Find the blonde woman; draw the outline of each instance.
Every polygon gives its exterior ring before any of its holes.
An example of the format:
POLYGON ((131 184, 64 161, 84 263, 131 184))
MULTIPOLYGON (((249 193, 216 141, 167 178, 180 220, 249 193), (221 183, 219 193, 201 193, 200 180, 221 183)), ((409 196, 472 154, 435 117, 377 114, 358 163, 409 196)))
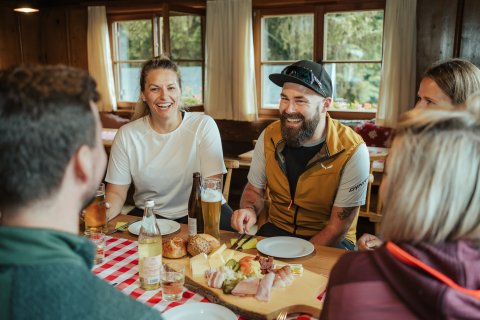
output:
POLYGON ((476 92, 480 91, 480 69, 470 62, 463 59, 451 59, 434 63, 424 74, 419 86, 417 102, 415 108, 427 108, 439 106, 451 105, 456 108, 460 108, 465 107, 465 103, 468 97, 476 92))
MULTIPOLYGON (((454 109, 461 109, 465 107, 465 103, 468 97, 475 93, 480 91, 480 69, 470 62, 466 60, 456 58, 437 62, 430 66, 424 74, 419 86, 415 108, 433 108, 441 106, 450 106, 454 109)), ((377 248, 383 244, 382 239, 370 234, 363 234, 357 241, 357 248, 360 250, 371 250, 377 248)))
POLYGON ((376 250, 351 253, 342 256, 331 272, 322 319, 477 319, 480 312, 480 98, 476 96, 465 110, 438 109, 415 109, 406 113, 400 121, 386 165, 386 175, 381 186, 381 199, 384 203, 383 212, 382 234, 386 244, 376 250))
MULTIPOLYGON (((106 177, 107 184, 106 197, 110 204, 109 217, 112 218, 118 214, 123 206, 131 183, 135 186, 134 200, 136 207, 131 214, 142 215, 145 199, 155 200, 156 210, 162 217, 186 223, 188 200, 192 185, 192 173, 199 171, 203 177, 221 177, 226 171, 224 164, 220 135, 216 124, 212 118, 204 114, 187 112, 181 102, 181 79, 178 66, 168 58, 163 56, 154 58, 144 63, 140 76, 140 101, 136 108, 132 121, 119 129, 112 146, 106 177)), ((229 228, 230 214, 225 219, 225 226, 229 228)), ((224 211, 222 207, 222 216, 227 211, 231 214, 231 209, 224 211)))

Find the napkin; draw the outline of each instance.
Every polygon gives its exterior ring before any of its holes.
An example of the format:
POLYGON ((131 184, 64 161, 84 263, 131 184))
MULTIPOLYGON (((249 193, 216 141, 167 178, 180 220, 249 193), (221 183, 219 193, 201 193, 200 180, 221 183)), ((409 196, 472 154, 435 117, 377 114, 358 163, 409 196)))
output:
MULTIPOLYGON (((243 247, 243 249, 251 249, 256 248, 257 240, 256 238, 252 238, 246 243, 244 243, 246 239, 244 239, 240 240, 239 245, 243 247)), ((230 239, 231 245, 233 245, 237 239, 238 238, 232 238, 234 239, 230 239)))
POLYGON ((117 222, 114 229, 117 229, 129 223, 127 222, 117 222))

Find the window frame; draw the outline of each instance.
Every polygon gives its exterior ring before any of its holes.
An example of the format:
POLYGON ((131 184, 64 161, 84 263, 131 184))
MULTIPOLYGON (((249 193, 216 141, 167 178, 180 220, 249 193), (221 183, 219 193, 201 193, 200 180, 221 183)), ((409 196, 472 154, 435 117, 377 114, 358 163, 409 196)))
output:
MULTIPOLYGON (((261 30, 262 18, 266 16, 302 14, 313 14, 314 18, 313 43, 313 60, 323 63, 333 63, 324 58, 324 16, 326 13, 359 11, 374 10, 385 10, 385 0, 377 0, 360 3, 356 2, 337 4, 318 5, 293 3, 295 1, 286 2, 281 6, 270 7, 266 6, 253 6, 253 22, 255 68, 258 114, 260 118, 278 118, 279 114, 277 109, 264 108, 262 104, 262 66, 265 62, 261 60, 261 30)), ((333 118, 351 120, 355 119, 362 120, 367 120, 375 118, 376 112, 336 111, 330 110, 328 112, 333 118)), ((269 64, 282 64, 282 60, 281 61, 269 62, 269 64)))
MULTIPOLYGON (((162 52, 167 55, 171 56, 170 41, 170 16, 176 16, 184 14, 189 14, 201 16, 201 47, 202 59, 195 60, 189 59, 176 59, 175 61, 181 64, 183 62, 200 62, 202 69, 202 97, 205 98, 205 32, 206 10, 202 8, 194 8, 177 5, 170 5, 166 3, 160 6, 121 7, 113 7, 107 8, 107 20, 109 32, 112 65, 115 81, 115 93, 117 98, 118 87, 119 83, 117 79, 116 65, 120 63, 129 63, 128 59, 124 61, 117 59, 114 36, 114 22, 137 20, 151 20, 152 24, 152 48, 153 56, 157 56, 162 52), (160 17, 164 23, 160 26, 160 17)), ((117 100, 117 113, 128 114, 133 114, 136 102, 121 101, 117 100)), ((190 111, 204 111, 204 103, 188 107, 190 111)), ((144 62, 147 60, 136 60, 133 62, 144 62)))

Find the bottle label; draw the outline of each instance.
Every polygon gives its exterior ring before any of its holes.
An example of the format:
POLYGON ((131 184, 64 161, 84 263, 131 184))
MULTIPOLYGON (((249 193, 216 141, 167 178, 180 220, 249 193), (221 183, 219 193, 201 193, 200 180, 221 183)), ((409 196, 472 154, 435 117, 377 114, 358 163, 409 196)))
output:
POLYGON ((188 217, 188 231, 190 236, 198 234, 197 233, 197 220, 196 218, 192 218, 188 217))
POLYGON ((143 274, 144 282, 147 284, 155 284, 160 282, 160 273, 162 260, 162 256, 160 255, 158 256, 148 257, 144 257, 143 260, 143 274))

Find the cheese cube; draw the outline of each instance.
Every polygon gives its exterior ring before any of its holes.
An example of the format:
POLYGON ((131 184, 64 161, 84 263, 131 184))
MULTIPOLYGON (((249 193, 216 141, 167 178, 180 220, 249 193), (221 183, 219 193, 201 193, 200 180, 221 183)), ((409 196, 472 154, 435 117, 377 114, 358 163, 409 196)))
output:
POLYGON ((222 244, 219 248, 209 255, 209 257, 212 257, 216 255, 221 255, 224 250, 226 249, 226 245, 224 244, 222 244))
POLYGON ((194 277, 203 277, 205 273, 205 271, 209 269, 208 257, 205 253, 201 253, 191 258, 190 259, 190 265, 193 278, 194 277))
POLYGON ((224 265, 225 265, 225 260, 224 260, 222 255, 220 254, 216 254, 209 257, 208 261, 211 268, 219 268, 224 265))
POLYGON ((234 250, 226 249, 228 250, 224 250, 224 252, 222 254, 224 261, 227 262, 231 259, 233 258, 235 252, 234 250))

